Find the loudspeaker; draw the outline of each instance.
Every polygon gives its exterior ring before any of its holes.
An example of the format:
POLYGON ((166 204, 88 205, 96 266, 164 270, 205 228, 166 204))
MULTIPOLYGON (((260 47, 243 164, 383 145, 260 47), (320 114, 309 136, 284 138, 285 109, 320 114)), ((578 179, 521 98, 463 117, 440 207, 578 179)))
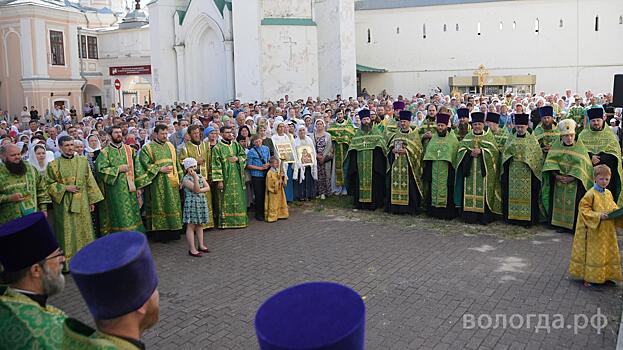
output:
POLYGON ((623 107, 623 74, 616 74, 614 77, 613 99, 613 103, 612 103, 614 107, 623 107))

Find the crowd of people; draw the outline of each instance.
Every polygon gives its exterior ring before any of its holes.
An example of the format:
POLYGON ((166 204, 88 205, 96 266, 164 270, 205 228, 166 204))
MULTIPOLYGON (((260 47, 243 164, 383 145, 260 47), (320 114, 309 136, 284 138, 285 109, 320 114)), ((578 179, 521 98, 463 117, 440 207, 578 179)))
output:
MULTIPOLYGON (((412 97, 363 94, 356 98, 323 100, 310 98, 291 101, 287 95, 277 101, 246 103, 236 100, 228 104, 177 103, 165 106, 147 103, 123 109, 115 105, 106 110, 85 105, 84 116, 41 117, 36 113, 28 113, 30 119, 0 120, 0 224, 11 225, 14 221, 42 212, 51 223, 57 244, 38 255, 47 262, 54 253, 61 267, 79 275, 76 280, 88 305, 90 296, 101 309, 97 295, 104 282, 80 282, 80 274, 98 270, 79 255, 92 245, 106 253, 102 239, 113 241, 111 233, 132 231, 145 232, 152 241, 163 242, 179 239, 184 228, 190 257, 199 257, 210 251, 204 239, 204 231, 213 228, 243 228, 249 226, 249 214, 257 221, 272 222, 289 217, 287 202, 351 195, 355 208, 374 210, 381 208, 390 213, 411 215, 422 213, 444 220, 459 218, 469 223, 487 224, 497 219, 524 226, 542 224, 575 233, 570 274, 591 284, 622 280, 615 228, 619 220, 615 210, 623 204, 621 153, 621 109, 611 106, 611 94, 574 94, 569 89, 562 94, 508 94, 501 96, 418 94, 412 97)), ((148 303, 156 287, 142 279, 148 287, 139 299, 148 303)), ((112 315, 92 307, 91 311, 101 321, 112 315)), ((141 250, 145 243, 133 235, 126 239, 141 250)), ((145 309, 145 322, 151 322, 145 309)), ((152 266, 142 261, 141 268, 152 266)))

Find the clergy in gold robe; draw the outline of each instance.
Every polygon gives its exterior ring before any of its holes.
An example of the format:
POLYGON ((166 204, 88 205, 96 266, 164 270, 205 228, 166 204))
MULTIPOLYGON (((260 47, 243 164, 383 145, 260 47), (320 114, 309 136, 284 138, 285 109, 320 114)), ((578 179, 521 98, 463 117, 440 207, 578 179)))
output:
POLYGON ((280 172, 279 161, 276 157, 271 157, 270 160, 271 168, 266 175, 265 210, 265 222, 274 222, 280 219, 287 219, 289 215, 285 194, 284 187, 285 180, 283 174, 280 172))
POLYGON ((53 228, 61 247, 69 262, 77 251, 95 239, 91 216, 95 203, 102 201, 103 196, 91 171, 88 161, 84 156, 74 155, 74 145, 73 138, 69 136, 61 136, 58 143, 61 150, 61 156, 50 163, 47 169, 48 190, 53 203, 53 228))
POLYGON ((540 190, 541 186, 543 155, 539 143, 528 131, 529 114, 515 114, 515 133, 509 135, 502 155, 501 167, 502 201, 503 215, 505 220, 510 223, 524 226, 537 225, 540 219, 540 190))
POLYGON ((500 155, 495 138, 489 129, 484 128, 485 115, 481 112, 473 112, 471 116, 472 120, 472 130, 460 142, 455 165, 456 173, 454 198, 456 206, 462 209, 462 219, 469 223, 487 224, 495 219, 497 215, 501 215, 501 199, 499 173, 499 163, 500 155))
POLYGON ((399 112, 399 128, 389 137, 387 158, 390 166, 388 171, 389 181, 385 209, 388 212, 396 214, 414 214, 423 206, 423 195, 422 166, 423 148, 418 130, 411 130, 410 124, 412 113, 404 110, 399 112))
POLYGON ((181 165, 177 160, 177 153, 175 148, 167 139, 167 126, 159 123, 155 128, 156 139, 142 148, 139 155, 140 166, 147 177, 146 181, 150 183, 144 190, 145 200, 145 228, 155 241, 165 242, 178 239, 182 226, 182 210, 180 196, 180 186, 183 175, 181 165))
POLYGON ((45 177, 40 175, 38 171, 29 163, 22 160, 20 150, 15 144, 8 144, 0 147, 0 155, 4 159, 4 163, 0 163, 0 200, 0 225, 36 211, 46 211, 50 200, 47 188, 45 177))
POLYGON ((621 190, 623 169, 621 163, 621 148, 617 138, 607 125, 604 124, 604 109, 599 106, 593 108, 587 109, 586 113, 589 120, 589 125, 579 134, 578 138, 586 147, 593 166, 601 165, 602 164, 608 166, 612 173, 611 180, 608 187, 613 196, 616 203, 623 206, 623 191, 621 190))
POLYGON ((579 201, 592 186, 592 179, 593 171, 587 149, 580 140, 575 141, 576 123, 571 119, 564 119, 558 125, 560 132, 561 140, 553 144, 549 150, 542 169, 542 191, 541 196, 544 208, 548 216, 548 223, 562 231, 574 231, 578 210, 579 201))
POLYGON ((233 139, 233 129, 225 126, 220 129, 223 137, 212 150, 212 179, 216 186, 217 191, 216 227, 221 228, 243 228, 248 225, 247 206, 247 200, 245 190, 245 172, 246 154, 242 146, 233 139))
POLYGON ((607 281, 622 281, 620 253, 617 240, 616 227, 623 226, 621 218, 609 218, 608 214, 617 209, 617 205, 614 200, 612 194, 607 188, 611 175, 610 169, 604 165, 599 165, 594 168, 595 185, 588 190, 580 202, 580 206, 573 243, 571 259, 569 267, 569 273, 572 278, 581 279, 588 283, 603 283, 607 281))
POLYGON ((105 199, 98 206, 100 222, 100 235, 105 235, 110 233, 130 230, 145 232, 141 217, 139 204, 140 188, 148 185, 147 178, 138 164, 137 156, 133 148, 123 143, 122 129, 118 126, 113 126, 108 130, 112 141, 109 145, 102 149, 95 162, 98 175, 105 199))
MULTIPOLYGON (((188 129, 188 133, 191 139, 190 141, 184 143, 180 151, 179 161, 182 162, 187 158, 193 158, 197 160, 197 167, 198 173, 202 175, 210 185, 211 181, 211 149, 208 141, 202 141, 202 137, 201 126, 197 125, 191 125, 188 129)), ((212 200, 212 194, 210 189, 205 194, 206 200, 208 207, 208 217, 213 219, 212 200)), ((214 228, 214 221, 210 220, 208 224, 204 225, 203 229, 214 228)))

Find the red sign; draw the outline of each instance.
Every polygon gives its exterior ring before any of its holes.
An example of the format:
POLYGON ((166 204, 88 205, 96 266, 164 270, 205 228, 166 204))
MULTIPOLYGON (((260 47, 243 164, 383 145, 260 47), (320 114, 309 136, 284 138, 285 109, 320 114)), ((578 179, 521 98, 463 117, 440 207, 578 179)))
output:
POLYGON ((109 73, 111 76, 120 75, 151 75, 151 65, 141 65, 139 66, 127 66, 113 67, 109 67, 109 73))
POLYGON ((120 90, 121 88, 121 83, 119 79, 116 79, 114 83, 115 88, 116 90, 120 90))

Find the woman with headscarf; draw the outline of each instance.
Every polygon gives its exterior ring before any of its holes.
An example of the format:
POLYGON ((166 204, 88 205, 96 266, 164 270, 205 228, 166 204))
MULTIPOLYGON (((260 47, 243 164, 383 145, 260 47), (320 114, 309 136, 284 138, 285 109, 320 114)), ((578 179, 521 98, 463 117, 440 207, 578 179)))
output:
POLYGON ((97 134, 92 134, 87 137, 87 143, 85 147, 86 153, 87 158, 93 162, 95 162, 101 150, 101 143, 97 134))
POLYGON ((314 198, 316 193, 317 167, 317 160, 314 142, 307 134, 307 129, 303 124, 296 127, 296 138, 294 142, 294 146, 297 157, 294 166, 294 171, 293 175, 294 183, 294 200, 306 201, 314 198))
POLYGON ((292 180, 293 176, 293 167, 295 160, 294 141, 292 136, 286 133, 287 126, 282 117, 277 117, 274 122, 275 130, 271 138, 272 141, 275 148, 275 156, 281 160, 281 170, 286 177, 287 183, 285 190, 286 196, 286 200, 291 203, 294 199, 293 182, 292 180))
POLYGON ((52 151, 47 151, 44 143, 38 142, 34 142, 31 147, 29 151, 29 163, 38 171, 40 175, 45 176, 46 170, 49 163, 54 159, 54 155, 52 151))
POLYGON ((324 199, 332 193, 331 182, 331 173, 333 158, 333 152, 331 136, 326 130, 326 125, 323 119, 317 119, 315 122, 315 129, 313 135, 316 154, 318 172, 316 186, 316 193, 321 197, 319 198, 324 199))

